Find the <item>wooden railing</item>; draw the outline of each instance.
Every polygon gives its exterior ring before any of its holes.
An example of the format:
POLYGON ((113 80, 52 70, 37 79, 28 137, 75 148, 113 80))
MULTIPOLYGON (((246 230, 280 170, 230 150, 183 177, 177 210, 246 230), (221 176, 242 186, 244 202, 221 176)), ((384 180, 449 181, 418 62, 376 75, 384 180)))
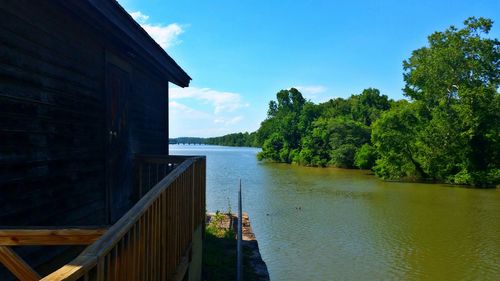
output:
POLYGON ((87 281, 96 280, 182 280, 186 272, 191 256, 191 245, 195 229, 201 225, 204 230, 205 214, 205 169, 206 162, 204 157, 185 157, 138 155, 135 163, 137 170, 136 179, 137 189, 140 199, 120 220, 113 225, 96 241, 90 245, 74 260, 40 280, 48 281, 61 280, 83 280, 87 281))
POLYGON ((108 229, 101 227, 67 227, 63 228, 35 227, 20 229, 13 228, 9 229, 0 229, 0 263, 4 265, 14 276, 21 280, 25 281, 40 280, 39 274, 34 270, 19 256, 9 247, 14 246, 48 246, 71 245, 87 245, 91 244, 100 238, 108 229))
POLYGON ((184 161, 190 158, 184 156, 152 155, 140 155, 135 155, 134 163, 135 171, 135 185, 137 194, 139 199, 153 187, 162 179, 184 161))

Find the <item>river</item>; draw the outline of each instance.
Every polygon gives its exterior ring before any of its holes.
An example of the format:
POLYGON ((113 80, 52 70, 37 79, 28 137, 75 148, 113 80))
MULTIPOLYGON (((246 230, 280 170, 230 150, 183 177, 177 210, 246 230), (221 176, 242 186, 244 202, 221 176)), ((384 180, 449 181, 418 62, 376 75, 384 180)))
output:
POLYGON ((207 155, 207 211, 237 209, 236 201, 238 181, 242 179, 243 193, 243 210, 248 213, 258 240, 262 256, 268 267, 272 280, 499 280, 500 272, 500 189, 473 189, 447 185, 385 182, 378 179, 367 171, 326 168, 311 168, 292 165, 258 162, 255 155, 260 149, 210 146, 170 145, 170 153, 176 155, 207 155))

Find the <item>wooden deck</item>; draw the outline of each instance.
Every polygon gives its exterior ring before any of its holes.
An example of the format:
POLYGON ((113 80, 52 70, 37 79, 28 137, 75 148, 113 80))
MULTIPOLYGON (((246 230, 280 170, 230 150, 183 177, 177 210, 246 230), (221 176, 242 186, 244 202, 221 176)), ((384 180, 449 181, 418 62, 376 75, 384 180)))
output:
POLYGON ((206 162, 204 157, 159 156, 151 155, 137 155, 135 160, 136 174, 136 192, 139 200, 121 219, 109 227, 67 227, 63 228, 35 227, 19 229, 0 229, 0 262, 20 280, 42 280, 46 281, 65 280, 124 280, 183 280, 192 257, 191 249, 195 230, 205 224, 205 182, 206 162), (10 248, 27 245, 89 245, 86 249, 75 259, 52 273, 42 278, 10 248))

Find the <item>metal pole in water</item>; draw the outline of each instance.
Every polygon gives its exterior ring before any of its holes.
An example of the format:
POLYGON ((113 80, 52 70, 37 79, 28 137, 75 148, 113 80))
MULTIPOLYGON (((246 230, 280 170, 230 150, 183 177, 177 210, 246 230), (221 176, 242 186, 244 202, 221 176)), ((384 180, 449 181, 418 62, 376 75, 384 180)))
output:
POLYGON ((237 281, 242 281, 242 228, 242 209, 241 178, 239 182, 238 204, 238 214, 237 245, 237 281))

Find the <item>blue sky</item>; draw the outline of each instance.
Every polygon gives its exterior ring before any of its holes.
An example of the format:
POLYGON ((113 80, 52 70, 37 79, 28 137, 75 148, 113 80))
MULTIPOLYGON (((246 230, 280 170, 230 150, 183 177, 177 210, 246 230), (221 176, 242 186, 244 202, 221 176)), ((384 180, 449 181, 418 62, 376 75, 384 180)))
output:
POLYGON ((190 87, 183 89, 171 87, 169 100, 170 112, 170 137, 191 136, 216 136, 234 132, 255 131, 265 117, 268 103, 280 89, 298 87, 306 98, 316 103, 360 93, 364 88, 373 87, 392 98, 399 99, 403 97, 402 61, 411 56, 412 50, 425 46, 427 36, 436 31, 441 31, 451 25, 461 27, 463 20, 470 16, 491 18, 496 22, 489 37, 500 38, 500 0, 442 1, 370 1, 284 0, 119 0, 119 2, 188 73, 193 79, 190 87))

